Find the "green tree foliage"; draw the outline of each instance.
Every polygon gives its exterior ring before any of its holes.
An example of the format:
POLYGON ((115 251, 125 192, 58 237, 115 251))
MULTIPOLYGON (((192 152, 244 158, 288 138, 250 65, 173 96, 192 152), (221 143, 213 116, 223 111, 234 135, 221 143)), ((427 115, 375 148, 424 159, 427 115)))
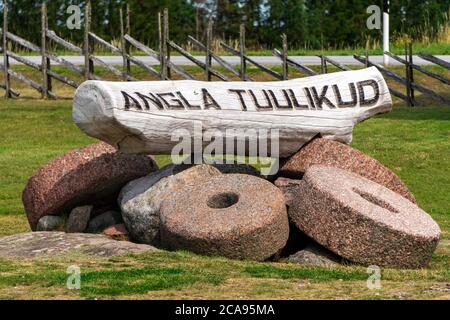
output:
POLYGON ((359 43, 364 43, 365 34, 369 31, 366 28, 366 20, 368 16, 366 12, 367 5, 367 1, 349 0, 336 0, 332 1, 324 0, 306 0, 307 20, 307 41, 312 47, 316 48, 329 47, 329 46, 336 47, 352 46, 359 43))
POLYGON ((269 0, 261 3, 266 16, 264 20, 260 22, 262 26, 261 34, 261 38, 260 42, 267 44, 274 42, 278 44, 281 43, 280 35, 284 32, 287 36, 291 45, 297 47, 303 45, 306 38, 306 6, 304 0, 269 0))
POLYGON ((239 37, 239 26, 243 20, 243 12, 239 0, 216 0, 211 9, 212 13, 211 15, 214 19, 214 27, 215 33, 219 36, 223 38, 230 38, 235 39, 239 37))
POLYGON ((439 28, 445 23, 450 24, 450 10, 450 0, 427 1, 419 0, 398 0, 396 1, 391 1, 391 14, 396 18, 390 23, 394 31, 400 34, 406 33, 414 38, 424 37, 425 36, 433 40, 437 33, 439 28))
MULTIPOLYGON (((9 30, 19 33, 22 35, 27 35, 27 39, 37 43, 38 39, 40 39, 41 26, 40 3, 36 1, 30 0, 15 0, 13 1, 8 1, 9 5, 9 30)), ((3 4, 2 6, 2 16, 3 14, 3 4)))
MULTIPOLYGON (((170 38, 179 43, 185 43, 189 34, 204 38, 207 20, 214 19, 214 36, 225 39, 238 39, 240 23, 244 23, 246 28, 246 36, 248 44, 268 47, 279 46, 281 42, 280 35, 286 32, 291 47, 305 47, 315 49, 334 47, 363 46, 368 38, 381 39, 381 30, 367 30, 366 25, 367 15, 366 8, 373 3, 382 7, 383 0, 368 1, 364 0, 92 0, 92 31, 106 40, 111 41, 120 37, 119 10, 128 3, 131 9, 131 34, 139 40, 147 44, 156 45, 158 41, 157 13, 168 7, 170 13, 170 38)), ((407 34, 416 39, 435 39, 443 25, 449 23, 449 14, 450 0, 391 0, 391 22, 392 34, 397 37, 407 34)), ((9 4, 9 30, 37 44, 40 42, 41 2, 37 0, 7 0, 9 4)), ((46 0, 48 6, 49 26, 65 39, 78 43, 83 42, 83 30, 69 30, 66 25, 68 5, 79 5, 84 13, 86 0, 46 0)), ((3 11, 3 4, 0 4, 0 11, 3 11)))
POLYGON ((183 43, 187 41, 187 35, 195 35, 195 9, 191 3, 184 0, 128 0, 131 11, 131 34, 139 40, 155 46, 158 42, 158 21, 157 16, 158 12, 163 12, 164 8, 168 8, 170 13, 169 17, 170 35, 171 39, 176 42, 183 43))

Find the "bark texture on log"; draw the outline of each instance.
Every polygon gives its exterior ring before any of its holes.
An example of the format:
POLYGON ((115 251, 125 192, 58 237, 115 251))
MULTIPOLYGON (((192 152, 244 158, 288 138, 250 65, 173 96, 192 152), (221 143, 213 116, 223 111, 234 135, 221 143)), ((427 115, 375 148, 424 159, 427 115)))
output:
MULTIPOLYGON (((244 139, 250 144, 257 143, 264 137, 257 134, 262 130, 269 130, 268 142, 270 145, 270 130, 277 129, 279 133, 279 157, 288 157, 296 152, 316 135, 346 143, 351 143, 353 127, 358 123, 380 113, 389 112, 392 108, 392 102, 388 87, 381 73, 375 67, 361 70, 341 72, 286 81, 266 82, 205 82, 188 80, 180 81, 125 82, 88 81, 79 87, 74 97, 73 118, 78 127, 89 135, 104 141, 127 153, 167 154, 179 143, 177 129, 183 129, 194 139, 194 127, 201 124, 202 136, 197 138, 205 138, 205 134, 229 138, 244 139), (244 138, 242 132, 248 133, 244 138)), ((211 141, 210 137, 202 142, 205 147, 211 141)))

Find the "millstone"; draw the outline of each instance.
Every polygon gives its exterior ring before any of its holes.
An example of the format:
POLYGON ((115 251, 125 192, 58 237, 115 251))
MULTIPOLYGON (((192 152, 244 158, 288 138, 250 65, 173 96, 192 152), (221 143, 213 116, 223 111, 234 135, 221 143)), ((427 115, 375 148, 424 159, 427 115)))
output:
POLYGON ((414 196, 400 178, 388 168, 383 165, 377 160, 345 144, 327 139, 317 138, 302 148, 294 155, 282 163, 279 172, 279 176, 287 177, 297 179, 301 178, 308 168, 314 165, 322 165, 342 169, 353 172, 357 174, 382 185, 415 203, 416 201, 414 196))
POLYGON ((274 185, 263 179, 248 175, 236 174, 227 174, 213 177, 196 185, 186 188, 180 188, 164 201, 161 206, 161 242, 163 246, 172 249, 183 249, 206 255, 216 255, 236 259, 245 259, 264 260, 272 256, 285 245, 289 234, 289 226, 283 194, 274 185))
POLYGON ((440 232, 439 227, 428 214, 402 196, 376 183, 350 172, 335 168, 320 166, 313 166, 307 170, 298 191, 298 195, 289 209, 289 216, 299 229, 325 247, 348 260, 366 265, 373 264, 386 267, 417 268, 426 266, 430 260, 439 240, 440 232))
POLYGON ((50 161, 36 172, 29 180, 23 192, 23 203, 31 227, 34 231, 40 218, 46 215, 60 215, 64 213, 68 213, 74 208, 81 205, 101 203, 108 201, 113 202, 122 187, 128 182, 148 174, 158 168, 151 156, 142 155, 124 154, 104 143, 98 143, 82 148, 73 150, 50 161))

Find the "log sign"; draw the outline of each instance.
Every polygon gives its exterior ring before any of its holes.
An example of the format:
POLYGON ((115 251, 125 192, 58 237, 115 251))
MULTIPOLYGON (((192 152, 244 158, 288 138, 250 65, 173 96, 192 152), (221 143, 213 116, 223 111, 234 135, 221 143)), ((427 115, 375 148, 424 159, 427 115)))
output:
MULTIPOLYGON (((367 69, 334 73, 286 81, 268 82, 219 82, 183 81, 121 82, 87 81, 79 87, 74 97, 73 120, 86 134, 104 141, 125 152, 155 154, 169 154, 179 141, 172 138, 176 129, 183 129, 191 135, 195 134, 195 125, 201 124, 201 132, 216 132, 212 135, 229 137, 234 134, 236 139, 242 139, 242 132, 258 130, 277 130, 279 142, 279 157, 286 157, 292 155, 303 145, 319 134, 323 137, 347 143, 351 142, 354 125, 376 114, 388 112, 392 109, 392 101, 386 82, 378 70, 373 67, 367 69)), ((246 138, 251 143, 258 143, 258 135, 250 135, 246 138)))

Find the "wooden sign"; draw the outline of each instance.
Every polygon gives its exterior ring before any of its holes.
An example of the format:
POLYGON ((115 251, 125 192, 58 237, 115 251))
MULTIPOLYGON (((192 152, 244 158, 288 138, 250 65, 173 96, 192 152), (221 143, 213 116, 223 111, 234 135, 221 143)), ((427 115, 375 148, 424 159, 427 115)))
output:
MULTIPOLYGON (((88 81, 79 86, 74 98, 73 117, 76 124, 87 134, 111 144, 121 151, 130 153, 169 154, 180 141, 174 139, 174 133, 181 129, 194 137, 196 123, 201 125, 200 134, 206 133, 229 138, 243 139, 242 132, 264 130, 277 130, 279 134, 279 157, 286 157, 292 155, 319 133, 322 137, 347 143, 351 142, 353 128, 356 124, 377 114, 388 112, 392 109, 392 101, 387 84, 378 70, 373 67, 367 69, 334 73, 286 81, 268 82, 206 82, 186 80, 179 81, 123 82, 88 81)), ((246 138, 250 144, 260 142, 258 135, 251 134, 246 138)), ((211 139, 205 139, 204 146, 209 144, 211 139)))

